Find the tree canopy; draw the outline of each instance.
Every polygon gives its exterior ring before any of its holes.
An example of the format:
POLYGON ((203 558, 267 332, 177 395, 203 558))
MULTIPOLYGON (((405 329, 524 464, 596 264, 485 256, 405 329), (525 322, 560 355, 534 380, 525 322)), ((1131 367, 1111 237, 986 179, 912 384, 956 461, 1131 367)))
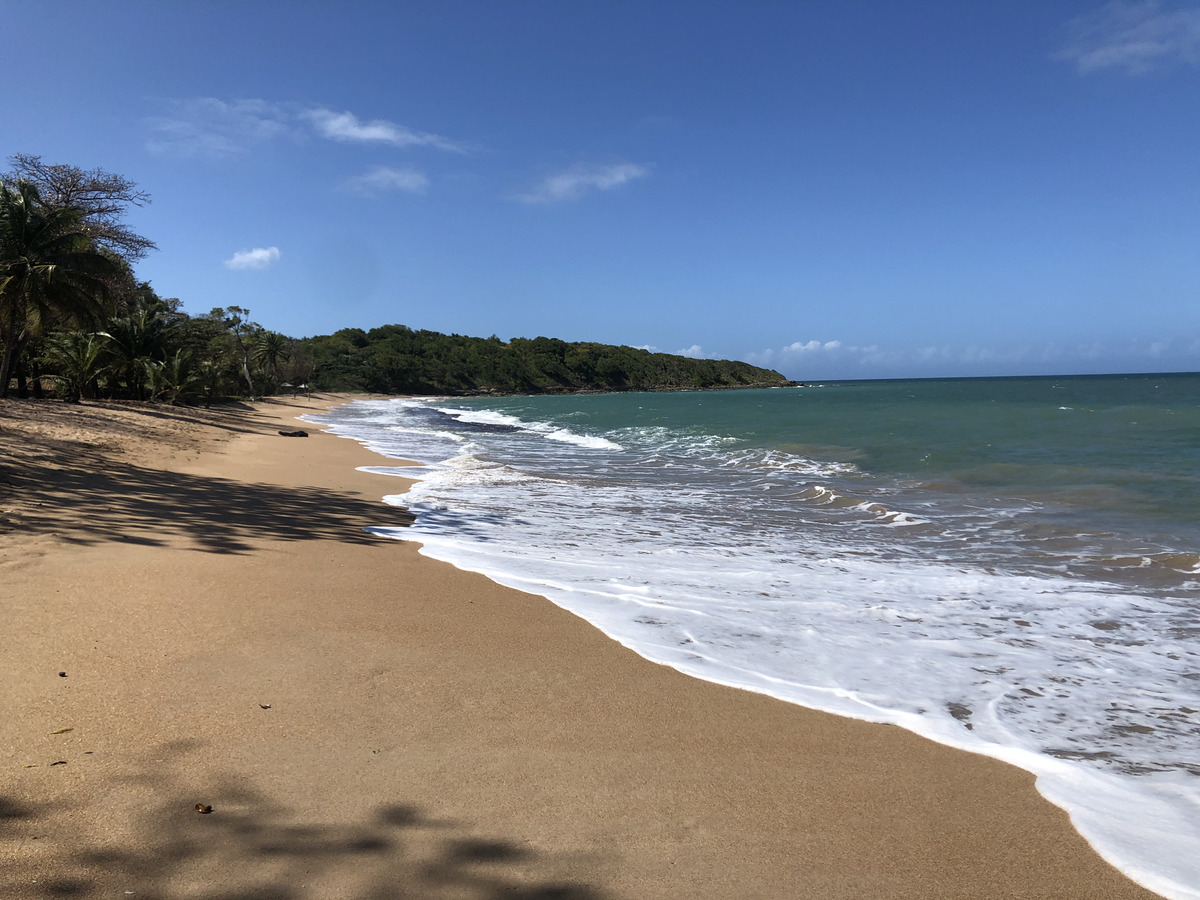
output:
POLYGON ((13 363, 25 344, 54 327, 95 325, 102 319, 109 293, 109 280, 119 275, 120 267, 112 258, 99 251, 86 232, 81 211, 74 207, 49 205, 41 201, 37 186, 22 180, 12 188, 0 183, 0 339, 5 347, 0 363, 0 397, 6 397, 13 363))
POLYGON ((773 386, 790 383, 780 373, 736 361, 687 358, 630 347, 588 342, 570 343, 548 337, 514 338, 506 343, 494 336, 487 339, 412 329, 402 325, 388 325, 370 330, 346 329, 300 342, 316 364, 315 384, 325 389, 422 394, 527 393, 560 393, 576 391, 645 391, 773 386))

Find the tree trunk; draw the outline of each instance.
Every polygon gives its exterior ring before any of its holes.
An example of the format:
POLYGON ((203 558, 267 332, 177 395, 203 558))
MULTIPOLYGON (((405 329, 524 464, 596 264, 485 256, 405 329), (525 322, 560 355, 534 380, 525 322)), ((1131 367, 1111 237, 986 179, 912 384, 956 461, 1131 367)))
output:
POLYGON ((40 363, 35 360, 30 365, 33 399, 40 400, 44 399, 44 393, 42 385, 42 373, 40 367, 40 363))
POLYGON ((0 399, 8 398, 9 393, 9 383, 16 354, 15 341, 10 340, 5 343, 3 356, 0 360, 0 399))
POLYGON ((21 348, 21 342, 18 335, 18 326, 20 307, 16 302, 11 302, 8 311, 6 329, 0 333, 0 337, 4 342, 4 352, 0 360, 0 399, 7 398, 9 394, 9 381, 12 373, 13 365, 21 348))
POLYGON ((249 369, 247 356, 243 353, 242 368, 243 375, 247 382, 250 399, 254 400, 254 385, 249 369))

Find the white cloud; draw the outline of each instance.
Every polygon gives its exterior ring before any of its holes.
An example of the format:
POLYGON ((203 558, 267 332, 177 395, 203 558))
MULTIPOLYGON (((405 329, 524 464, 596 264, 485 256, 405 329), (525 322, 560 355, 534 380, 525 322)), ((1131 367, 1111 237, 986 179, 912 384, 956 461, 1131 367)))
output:
POLYGON ((305 110, 301 115, 312 124, 319 135, 332 140, 344 142, 381 143, 397 147, 430 146, 438 149, 456 152, 465 152, 465 147, 449 139, 435 134, 419 132, 402 125, 380 119, 362 121, 350 111, 337 112, 324 108, 305 110))
POLYGON ((258 248, 237 251, 230 259, 224 261, 224 265, 228 268, 236 270, 257 269, 266 269, 275 265, 281 257, 281 252, 278 247, 273 246, 266 248, 258 248))
POLYGON ((781 353, 790 353, 811 352, 820 349, 821 343, 815 340, 811 340, 807 343, 801 342, 796 342, 781 349, 781 353))
POLYGON ((1066 46, 1055 55, 1056 59, 1073 62, 1081 74, 1112 67, 1121 68, 1131 74, 1145 73, 1158 65, 1178 61, 1194 64, 1200 61, 1200 8, 1193 7, 1163 10, 1157 0, 1130 3, 1117 0, 1090 14, 1079 17, 1068 23, 1070 35, 1066 46))
POLYGON ((381 143, 400 148, 426 146, 453 152, 467 152, 464 145, 439 135, 419 131, 382 119, 363 121, 350 111, 337 112, 323 107, 307 107, 292 103, 274 103, 258 99, 228 101, 208 97, 170 101, 170 115, 147 121, 150 133, 146 147, 155 151, 171 151, 184 154, 227 155, 243 152, 260 143, 283 137, 299 140, 312 132, 329 140, 358 143, 381 143))
POLYGON ((385 191, 400 190, 412 193, 424 193, 429 184, 429 180, 423 173, 411 168, 398 169, 381 166, 376 166, 363 175, 347 179, 344 183, 344 187, 352 192, 367 195, 375 195, 385 191))
MULTIPOLYGON (((779 352, 785 354, 812 353, 821 351, 826 352, 832 352, 843 348, 842 342, 838 340, 823 342, 816 340, 805 342, 797 341, 783 348, 779 352)), ((850 347, 849 350, 857 351, 863 348, 850 347)))
POLYGON ((229 102, 208 97, 171 101, 171 116, 149 119, 150 136, 146 146, 153 151, 172 151, 190 155, 226 155, 246 151, 250 146, 286 135, 291 131, 287 112, 280 106, 256 99, 246 99, 229 102))
POLYGON ((648 175, 650 169, 646 166, 630 163, 602 166, 578 166, 545 178, 528 193, 518 195, 515 199, 528 204, 546 204, 578 199, 592 190, 610 190, 638 178, 648 175))

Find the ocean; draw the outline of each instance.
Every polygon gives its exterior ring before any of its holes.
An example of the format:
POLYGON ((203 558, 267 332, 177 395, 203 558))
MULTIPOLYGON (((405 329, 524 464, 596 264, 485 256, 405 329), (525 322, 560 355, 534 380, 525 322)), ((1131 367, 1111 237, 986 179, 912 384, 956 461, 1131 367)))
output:
POLYGON ((942 743, 999 758, 1037 774, 1041 793, 1069 812, 1077 829, 1105 858, 1148 888, 1173 898, 1200 898, 1200 374, 830 382, 767 390, 360 401, 313 419, 389 458, 417 461, 421 468, 381 465, 370 470, 420 479, 409 491, 386 499, 417 514, 412 527, 372 530, 423 545, 422 553, 559 603, 637 653, 691 675, 853 718, 897 724, 942 743))

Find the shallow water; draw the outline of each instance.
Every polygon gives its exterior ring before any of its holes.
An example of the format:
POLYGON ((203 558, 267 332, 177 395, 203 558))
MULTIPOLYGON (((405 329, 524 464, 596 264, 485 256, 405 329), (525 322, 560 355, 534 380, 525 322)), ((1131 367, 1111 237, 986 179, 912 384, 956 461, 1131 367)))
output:
POLYGON ((412 491, 395 499, 418 514, 415 526, 383 532, 423 543, 425 553, 554 600, 643 655, 694 675, 856 718, 895 723, 945 743, 1008 760, 1038 774, 1040 791, 1071 812, 1074 823, 1103 855, 1141 883, 1168 896, 1200 898, 1200 602, 1200 376, 1152 376, 868 382, 757 391, 359 402, 316 419, 388 456, 423 462, 412 491))

